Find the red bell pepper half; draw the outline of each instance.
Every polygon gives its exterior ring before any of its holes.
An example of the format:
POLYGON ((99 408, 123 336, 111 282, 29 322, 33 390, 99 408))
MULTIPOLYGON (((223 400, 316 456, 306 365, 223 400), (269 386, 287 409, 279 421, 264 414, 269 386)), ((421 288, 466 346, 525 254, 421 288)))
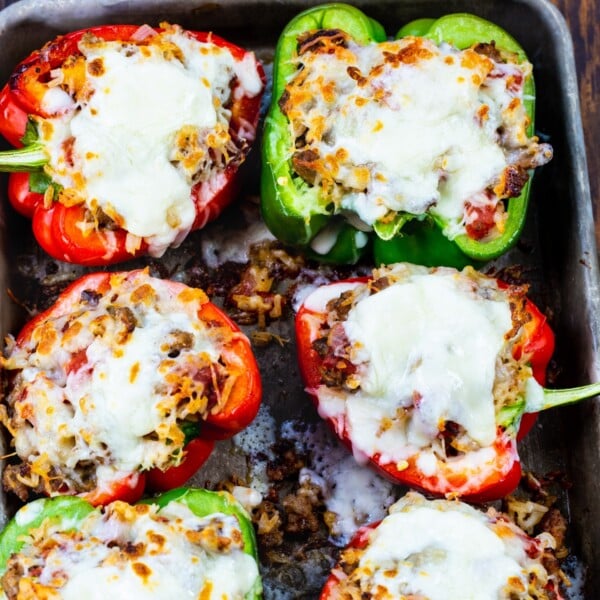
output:
MULTIPOLYGON (((296 315, 296 337, 300 372, 306 387, 320 413, 343 443, 348 446, 359 459, 363 459, 383 475, 394 482, 441 496, 460 497, 473 502, 485 502, 501 498, 513 491, 520 481, 521 469, 516 443, 533 424, 533 418, 522 418, 547 408, 573 402, 596 395, 600 392, 600 383, 568 390, 549 390, 539 387, 545 383, 545 372, 554 348, 554 336, 545 318, 536 306, 525 297, 523 288, 506 285, 467 268, 464 272, 441 270, 461 278, 463 286, 493 288, 492 297, 508 293, 513 329, 502 356, 504 363, 519 365, 512 372, 521 382, 520 392, 512 392, 511 400, 503 403, 490 389, 490 399, 494 404, 496 431, 495 439, 485 448, 461 440, 453 447, 453 441, 462 429, 442 412, 429 446, 420 446, 406 442, 403 448, 403 459, 397 460, 387 451, 365 451, 348 421, 347 404, 361 386, 361 373, 365 374, 364 358, 353 361, 362 348, 349 346, 345 323, 349 311, 363 300, 401 283, 398 279, 397 270, 427 272, 432 278, 437 270, 399 264, 375 271, 372 277, 340 281, 320 287, 307 297, 296 315), (333 397, 337 403, 334 410, 324 407, 323 398, 333 397), (535 380, 539 385, 528 386, 527 380, 535 380)), ((422 395, 415 390, 412 400, 398 401, 396 414, 387 423, 382 419, 379 435, 390 427, 393 420, 402 423, 399 413, 419 416, 422 395)), ((403 334, 403 322, 391 322, 391 315, 383 310, 372 318, 384 328, 389 328, 399 341, 403 334)), ((408 373, 415 365, 398 364, 396 372, 408 373)), ((504 374, 504 388, 514 389, 512 379, 508 383, 504 374)), ((366 411, 380 410, 375 399, 372 408, 362 408, 366 411)), ((450 402, 464 402, 458 393, 450 402)), ((456 340, 458 356, 461 351, 461 340, 456 340)), ((497 371, 493 381, 497 385, 497 371)), ((408 321, 415 315, 406 315, 408 321)), ((362 427, 354 423, 357 431, 362 427)))
POLYGON ((467 590, 467 586, 480 586, 477 590, 482 597, 492 597, 489 592, 498 592, 498 597, 512 597, 509 592, 515 590, 515 598, 523 585, 527 585, 530 592, 538 592, 541 597, 562 600, 559 574, 546 572, 544 560, 554 554, 547 538, 530 536, 517 526, 508 516, 491 509, 484 513, 461 502, 442 500, 429 501, 419 494, 410 492, 390 508, 390 514, 381 521, 360 528, 343 552, 339 564, 333 569, 322 590, 319 600, 339 600, 357 597, 377 580, 388 586, 388 594, 380 588, 381 597, 395 597, 400 589, 402 598, 429 598, 427 591, 443 582, 447 585, 445 597, 472 597, 473 588, 467 590), (497 572, 504 561, 514 563, 513 572, 504 580, 497 572), (494 542, 495 552, 482 552, 478 544, 482 532, 490 544, 494 542), (380 549, 361 565, 361 558, 374 546, 380 549), (385 548, 385 539, 390 540, 394 535, 397 542, 396 547, 385 548), (464 527, 460 532, 461 540, 456 539, 456 523, 462 523, 464 527), (405 546, 409 526, 411 542, 405 546), (454 553, 453 559, 446 557, 454 553), (474 574, 472 569, 481 571, 474 574))
MULTIPOLYGON (((43 249, 56 259, 89 266, 101 266, 121 262, 152 251, 150 238, 131 234, 118 218, 109 222, 90 213, 90 204, 62 201, 59 187, 43 169, 50 159, 42 141, 32 124, 61 115, 61 110, 49 111, 43 104, 44 95, 52 84, 53 73, 64 65, 74 64, 74 58, 83 56, 78 45, 88 35, 107 41, 140 44, 154 32, 160 33, 172 27, 167 25, 154 29, 132 25, 106 25, 75 31, 59 37, 34 52, 19 64, 0 93, 0 132, 17 150, 0 153, 0 171, 10 171, 8 196, 11 203, 18 212, 32 219, 33 234, 43 249)), ((245 88, 242 78, 234 77, 231 83, 230 101, 226 107, 229 112, 229 134, 235 149, 229 148, 231 159, 206 180, 196 181, 190 189, 196 215, 190 230, 199 229, 218 216, 237 194, 237 171, 254 139, 259 117, 262 92, 245 88)), ((211 33, 186 31, 194 40, 228 50, 236 64, 254 69, 253 74, 260 79, 262 89, 265 82, 264 70, 251 53, 211 33)), ((181 242, 181 235, 170 244, 175 245, 181 242)), ((156 85, 156 93, 160 93, 160 85, 156 85)))
POLYGON ((97 506, 116 500, 137 501, 146 489, 166 491, 184 484, 210 456, 216 440, 235 435, 253 420, 260 405, 263 385, 249 341, 234 322, 209 300, 202 291, 177 282, 153 278, 145 271, 88 274, 69 286, 50 308, 31 319, 8 345, 3 359, 5 395, 0 410, 0 417, 12 435, 19 462, 4 468, 3 485, 24 499, 33 492, 49 495, 76 494, 97 506))

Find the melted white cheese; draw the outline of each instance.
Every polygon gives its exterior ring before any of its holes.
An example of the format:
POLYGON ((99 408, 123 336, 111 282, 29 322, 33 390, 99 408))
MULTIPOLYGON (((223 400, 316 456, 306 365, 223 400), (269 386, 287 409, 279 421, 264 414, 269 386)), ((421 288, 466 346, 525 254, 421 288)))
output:
POLYGON ((368 547, 360 559, 359 568, 364 574, 361 579, 362 590, 386 590, 390 598, 400 598, 412 594, 421 595, 429 600, 494 600, 507 597, 506 589, 510 581, 518 580, 527 589, 527 568, 531 562, 517 536, 506 526, 495 531, 488 516, 462 503, 442 501, 428 502, 419 494, 410 494, 390 508, 390 514, 371 534, 368 547))
POLYGON ((267 495, 272 484, 268 476, 268 463, 276 458, 273 447, 277 439, 278 432, 275 420, 271 413, 267 404, 263 402, 256 417, 250 425, 233 437, 233 444, 249 457, 249 482, 252 488, 262 495, 267 495))
MULTIPOLYGON (((504 343, 504 336, 512 327, 510 307, 507 300, 484 299, 470 290, 462 275, 447 270, 429 274, 416 270, 407 279, 359 301, 350 311, 344 325, 345 332, 353 348, 352 362, 358 366, 359 390, 351 394, 342 394, 323 385, 318 388, 320 414, 348 427, 355 453, 371 456, 380 452, 383 462, 404 460, 430 445, 440 431, 440 425, 449 420, 462 425, 470 437, 483 447, 491 444, 496 436, 493 390, 496 358, 504 343), (409 419, 397 419, 398 411, 416 406, 409 419), (381 427, 387 421, 391 422, 391 427, 381 427)), ((318 298, 308 298, 307 305, 317 306, 327 299, 321 292, 318 298)), ((331 286, 339 293, 338 286, 331 286)))
MULTIPOLYGON (((66 188, 75 188, 90 206, 100 206, 108 216, 118 215, 118 224, 134 235, 148 238, 152 255, 161 255, 168 246, 178 244, 191 227, 195 217, 195 209, 191 194, 192 181, 171 160, 177 132, 186 126, 200 131, 213 129, 219 120, 230 117, 222 107, 228 101, 230 81, 238 73, 250 87, 249 95, 260 92, 261 84, 254 60, 236 64, 229 50, 198 42, 180 31, 165 37, 181 50, 183 61, 165 58, 161 47, 153 45, 141 48, 116 42, 80 44, 80 50, 89 62, 102 61, 103 68, 99 74, 88 73, 89 98, 62 116, 51 120, 50 136, 46 140, 53 179, 66 188), (73 138, 70 152, 65 151, 65 142, 73 138)), ((52 91, 46 101, 54 106, 59 102, 52 91)))
MULTIPOLYGON (((317 151, 325 166, 329 166, 332 178, 345 188, 340 208, 356 213, 364 223, 371 225, 386 216, 389 211, 404 211, 419 215, 428 211, 450 222, 447 233, 453 237, 463 231, 464 202, 494 183, 508 163, 498 139, 497 128, 510 117, 503 113, 512 99, 522 100, 522 90, 510 91, 504 78, 497 84, 487 78, 495 63, 471 50, 460 51, 444 43, 439 47, 427 39, 408 38, 391 42, 361 46, 350 43, 347 51, 302 55, 300 99, 310 98, 298 120, 308 127, 307 146, 317 151), (413 44, 418 47, 413 56, 394 65, 385 57, 411 49, 413 44), (349 69, 357 69, 366 81, 357 83, 349 75, 349 69)), ((519 119, 527 121, 521 104, 518 109, 519 119)), ((294 108, 294 119, 302 111, 294 108)), ((529 65, 521 67, 528 73, 529 65)))
POLYGON ((298 452, 308 457, 307 467, 300 471, 299 482, 309 481, 321 489, 326 508, 334 519, 328 522, 333 542, 341 546, 347 545, 360 526, 381 520, 385 516, 387 508, 396 500, 392 484, 372 470, 359 465, 322 421, 312 425, 295 421, 285 421, 282 426, 281 437, 295 441, 298 452))
MULTIPOLYGON (((119 303, 129 304, 137 322, 132 332, 119 342, 121 324, 108 317, 107 306, 111 305, 111 292, 104 295, 95 309, 81 308, 78 324, 82 325, 77 334, 55 344, 52 352, 25 352, 21 384, 25 390, 21 409, 35 428, 23 424, 15 433, 15 448, 19 456, 68 469, 74 468, 81 462, 91 461, 97 464, 98 487, 102 488, 124 474, 156 466, 167 467, 174 447, 166 442, 177 417, 173 404, 177 401, 175 381, 179 380, 182 390, 199 369, 219 360, 222 346, 198 317, 198 297, 191 293, 187 302, 180 299, 169 284, 139 272, 124 279, 119 286, 119 303), (177 360, 169 359, 170 345, 165 343, 174 332, 187 335, 191 346, 180 350, 177 360), (151 284, 155 296, 152 302, 133 302, 133 294, 145 284, 151 284), (66 367, 72 357, 71 353, 85 352, 85 367, 69 371, 66 367), (91 323, 103 321, 109 333, 93 336, 91 323)), ((52 325, 60 330, 63 322, 58 321, 52 325)))
MULTIPOLYGON (((157 429, 164 418, 164 412, 161 408, 160 386, 164 384, 165 377, 158 367, 165 358, 157 349, 172 330, 178 330, 193 333, 195 342, 192 352, 200 354, 204 353, 216 362, 219 357, 219 352, 212 342, 201 333, 201 327, 186 313, 172 313, 165 315, 152 309, 147 313, 141 326, 136 328, 123 348, 123 354, 115 355, 113 349, 95 341, 88 347, 87 356, 93 368, 92 378, 83 378, 75 374, 72 382, 69 378, 67 382, 76 397, 89 397, 93 404, 92 415, 75 414, 85 417, 85 422, 93 422, 99 434, 109 445, 122 470, 135 470, 136 465, 145 465, 150 458, 145 444, 140 444, 140 439, 157 429), (135 368, 139 369, 132 384, 131 375, 135 368)), ((74 422, 74 428, 85 424, 74 422)))
POLYGON ((82 539, 78 540, 67 535, 44 557, 42 569, 38 579, 41 584, 57 588, 64 600, 123 598, 162 600, 202 598, 209 600, 241 599, 251 589, 258 575, 258 567, 253 557, 243 552, 240 530, 236 519, 231 515, 216 514, 201 518, 194 515, 186 505, 173 502, 157 514, 154 508, 143 514, 136 514, 135 508, 127 511, 135 515, 126 519, 118 511, 105 519, 98 511, 90 514, 79 527, 82 539), (220 551, 192 541, 187 535, 209 527, 224 539, 233 540, 229 548, 220 551), (139 555, 127 557, 114 542, 122 546, 128 543, 141 549, 139 555), (57 585, 57 574, 64 574, 65 585, 57 585))

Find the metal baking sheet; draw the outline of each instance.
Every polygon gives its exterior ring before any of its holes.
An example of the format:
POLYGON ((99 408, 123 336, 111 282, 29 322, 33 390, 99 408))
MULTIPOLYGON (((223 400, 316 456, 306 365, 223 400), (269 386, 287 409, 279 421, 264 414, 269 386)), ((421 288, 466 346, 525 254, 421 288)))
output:
MULTIPOLYGON (((391 35, 404 23, 418 17, 436 17, 453 12, 471 12, 495 22, 517 37, 534 64, 537 92, 537 131, 554 146, 555 157, 534 179, 531 210, 522 242, 495 266, 521 265, 532 284, 531 296, 549 315, 558 340, 555 361, 557 387, 580 385, 600 379, 600 363, 598 354, 600 302, 597 255, 573 55, 570 34, 560 13, 545 0, 360 0, 352 3, 382 23, 391 35)), ((255 50, 268 69, 279 32, 291 17, 316 2, 253 0, 224 0, 208 2, 184 0, 22 0, 0 12, 0 83, 5 81, 17 62, 55 35, 93 24, 124 22, 155 25, 164 20, 194 29, 211 30, 236 43, 255 50)), ((600 402, 593 400, 543 415, 520 448, 524 468, 540 473, 564 471, 570 483, 561 502, 570 520, 569 547, 587 575, 578 596, 591 600, 600 597, 600 526, 600 402)), ((193 481, 214 484, 224 475, 248 476, 248 454, 269 456, 271 443, 289 435, 295 424, 318 421, 304 394, 296 366, 290 310, 287 319, 272 322, 266 329, 286 341, 257 348, 265 386, 264 411, 257 426, 235 444, 225 444, 193 481)), ((50 261, 34 246, 27 222, 15 215, 7 205, 4 175, 0 181, 0 225, 2 249, 0 258, 0 325, 3 334, 16 331, 28 315, 3 290, 10 290, 18 297, 44 286, 59 288, 84 270, 50 261)), ((184 280, 194 279, 189 269, 198 269, 200 251, 215 239, 226 240, 235 230, 239 240, 247 234, 234 209, 206 231, 193 233, 182 249, 170 251, 151 267, 184 280)), ((308 573, 299 566, 263 566, 267 587, 266 598, 316 598, 328 564, 325 556, 321 568, 308 573)), ((259 152, 256 148, 243 168, 245 199, 258 195, 259 152)), ((4 521, 15 509, 11 501, 0 494, 0 516, 4 521)), ((303 556, 319 562, 306 547, 303 556)), ((355 489, 357 498, 364 491, 355 489)))

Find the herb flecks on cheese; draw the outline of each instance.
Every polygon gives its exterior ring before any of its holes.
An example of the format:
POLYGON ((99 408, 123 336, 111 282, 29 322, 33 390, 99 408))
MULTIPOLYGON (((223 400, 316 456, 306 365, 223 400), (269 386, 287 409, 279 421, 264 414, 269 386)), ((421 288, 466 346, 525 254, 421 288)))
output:
POLYGON ((6 571, 1 580, 2 588, 8 599, 43 598, 68 600, 90 597, 151 599, 198 598, 209 600, 241 600, 251 590, 258 575, 258 567, 253 557, 244 552, 242 533, 235 517, 218 513, 203 517, 196 516, 184 503, 172 502, 159 512, 156 505, 130 505, 116 501, 101 512, 97 510, 89 514, 76 530, 58 526, 55 521, 48 520, 39 528, 32 531, 23 548, 9 558, 6 571))
POLYGON ((199 312, 208 299, 201 290, 150 277, 145 271, 112 274, 106 288, 84 290, 77 302, 58 310, 37 325, 25 343, 13 344, 2 364, 11 378, 11 385, 2 407, 2 420, 13 436, 15 451, 23 463, 6 467, 4 478, 18 475, 20 483, 48 493, 78 493, 95 488, 103 489, 128 474, 156 467, 164 470, 181 462, 186 439, 181 425, 200 423, 211 412, 221 410, 239 373, 223 359, 223 352, 236 334, 230 328, 201 320, 199 312))
POLYGON ((38 129, 49 154, 48 173, 61 188, 57 200, 68 205, 84 203, 90 214, 89 222, 81 224, 83 229, 109 224, 125 229, 134 237, 147 239, 150 254, 160 256, 166 248, 180 243, 193 225, 196 212, 191 192, 193 185, 212 179, 229 165, 241 162, 255 133, 249 129, 233 139, 230 128, 233 82, 241 82, 247 96, 258 95, 262 86, 255 61, 236 61, 229 49, 209 42, 203 44, 176 26, 168 26, 164 31, 127 42, 106 41, 88 34, 79 43, 80 56, 66 61, 62 68, 52 71, 53 79, 42 101, 45 111, 58 116, 40 120, 38 129))
POLYGON ((551 160, 552 148, 528 136, 529 119, 525 108, 524 83, 531 75, 530 63, 517 63, 511 55, 502 54, 491 44, 483 44, 461 51, 445 43, 438 46, 424 38, 409 37, 377 44, 359 45, 341 31, 329 30, 319 33, 311 32, 299 40, 298 72, 288 84, 280 100, 280 107, 288 118, 295 143, 290 158, 297 174, 310 184, 320 186, 325 202, 333 206, 335 212, 356 216, 367 226, 392 222, 399 213, 432 214, 447 223, 445 233, 451 238, 468 230, 470 237, 492 237, 502 232, 505 216, 502 199, 519 195, 528 177, 527 170, 551 160), (493 218, 488 226, 473 223, 490 210, 493 218))

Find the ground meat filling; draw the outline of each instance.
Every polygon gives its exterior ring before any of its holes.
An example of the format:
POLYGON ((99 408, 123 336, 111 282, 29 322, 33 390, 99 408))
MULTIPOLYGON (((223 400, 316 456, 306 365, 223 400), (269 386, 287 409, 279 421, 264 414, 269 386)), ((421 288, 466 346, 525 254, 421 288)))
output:
MULTIPOLYGON (((367 283, 343 293, 327 303, 327 319, 322 324, 318 335, 311 345, 320 358, 321 384, 330 388, 342 390, 351 395, 362 390, 358 366, 352 362, 353 348, 345 332, 344 325, 352 308, 364 298, 379 293, 395 283, 401 283, 402 275, 383 268, 375 272, 375 278, 367 283)), ((479 274, 472 270, 464 271, 471 280, 473 288, 482 299, 496 297, 500 294, 505 295, 509 302, 513 327, 505 336, 505 343, 496 360, 496 370, 493 388, 494 407, 496 415, 503 409, 518 404, 524 396, 524 384, 531 375, 531 369, 528 363, 529 357, 524 355, 515 360, 512 349, 523 341, 524 327, 530 318, 526 308, 526 286, 512 285, 502 290, 498 289, 494 279, 479 274)), ((433 450, 439 458, 446 459, 477 450, 480 446, 470 437, 464 427, 450 419, 439 423, 439 432, 433 444, 433 450)), ((395 418, 409 420, 418 408, 420 398, 415 397, 411 407, 399 407, 395 418)), ((386 422, 381 422, 382 431, 386 429, 386 422)))
MULTIPOLYGON (((403 215, 439 214, 450 219, 450 214, 443 204, 453 203, 451 220, 456 221, 446 232, 452 238, 462 233, 476 240, 492 239, 502 234, 507 216, 505 200, 518 197, 524 190, 531 170, 548 162, 552 156, 552 147, 528 135, 530 120, 525 109, 526 95, 525 87, 531 71, 529 62, 520 63, 518 57, 497 47, 494 42, 477 44, 467 50, 458 50, 446 44, 437 46, 425 38, 408 38, 360 47, 340 29, 308 31, 299 36, 297 50, 298 72, 286 87, 279 100, 279 107, 288 120, 294 143, 290 160, 296 175, 311 186, 320 186, 325 203, 337 213, 355 213, 365 227, 390 224, 403 215), (452 70, 459 62, 464 69, 448 79, 450 86, 471 77, 476 89, 472 99, 447 109, 449 114, 433 115, 432 120, 450 121, 459 109, 471 116, 445 133, 426 121, 424 131, 438 140, 465 129, 464 123, 476 123, 471 141, 458 140, 418 151, 428 156, 405 173, 386 163, 375 150, 366 152, 365 145, 384 147, 390 140, 409 139, 414 146, 416 130, 409 132, 395 114, 413 109, 409 103, 418 101, 420 91, 414 91, 410 71, 428 69, 435 61, 444 62, 452 70), (476 156, 479 143, 489 146, 476 160, 456 161, 455 153, 476 156), (481 187, 474 189, 460 172, 474 174, 481 187), (366 145, 366 135, 382 135, 371 139, 375 143, 366 145), (484 141, 472 143, 478 135, 484 141), (360 140, 354 148, 352 137, 360 140)), ((426 116, 421 115, 412 120, 420 123, 426 116)), ((386 146, 388 154, 399 150, 386 146)), ((434 80, 439 69, 429 73, 434 80)))

